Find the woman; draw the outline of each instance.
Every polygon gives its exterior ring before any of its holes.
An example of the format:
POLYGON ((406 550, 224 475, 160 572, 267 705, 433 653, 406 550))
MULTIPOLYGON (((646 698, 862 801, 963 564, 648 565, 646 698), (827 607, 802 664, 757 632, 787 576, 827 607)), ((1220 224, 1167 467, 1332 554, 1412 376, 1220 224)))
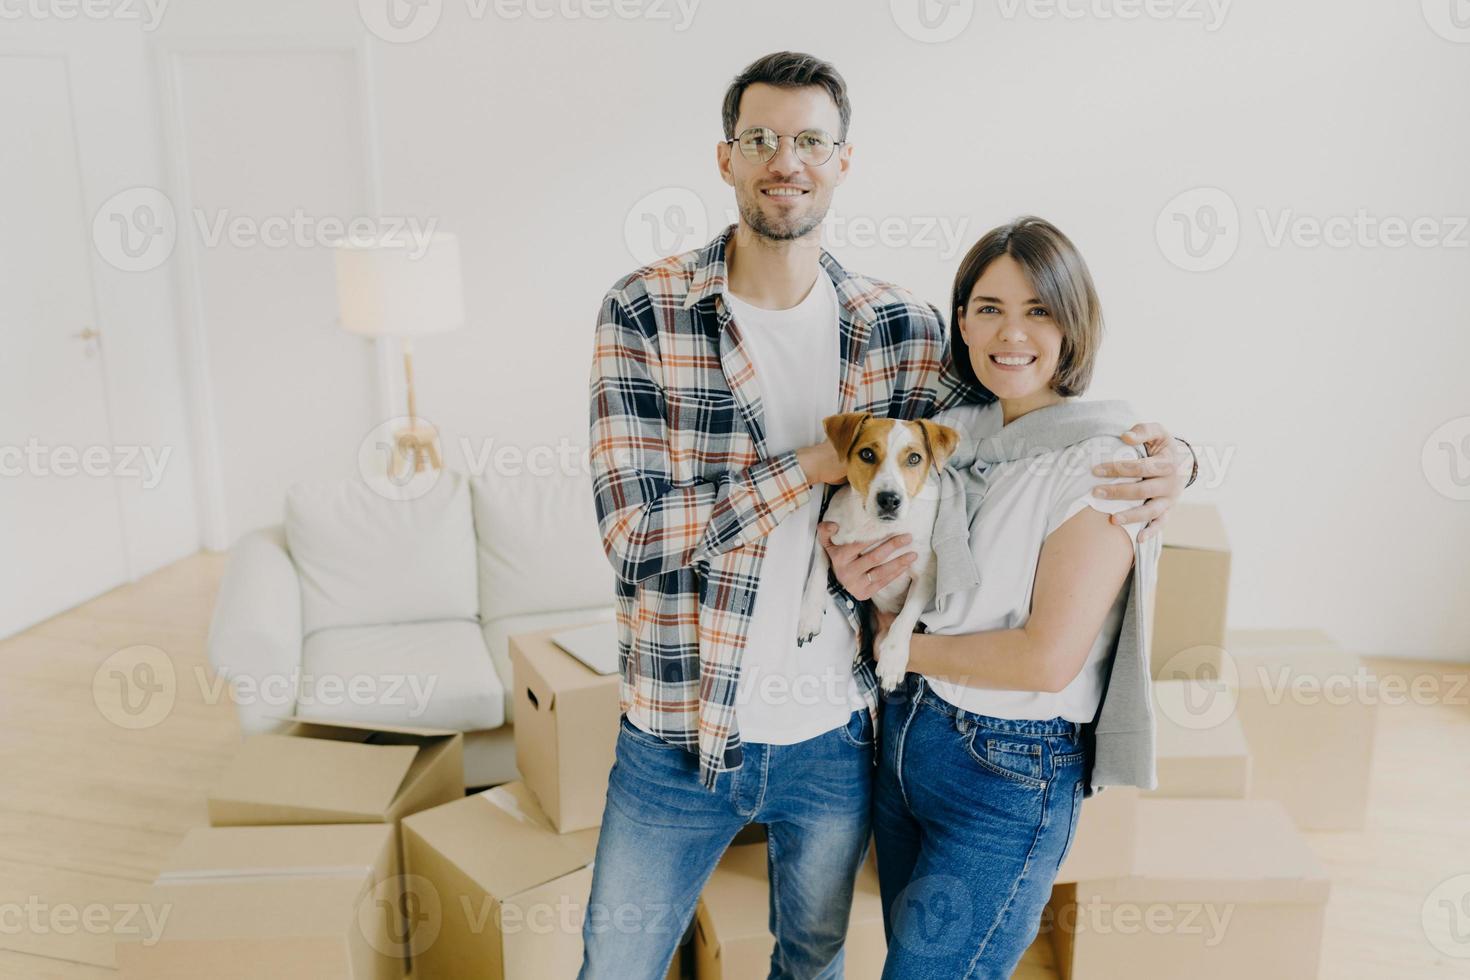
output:
MULTIPOLYGON (((1138 453, 1110 433, 1122 432, 1132 411, 1119 403, 1075 402, 1088 385, 1103 327, 1091 276, 1071 241, 1046 221, 1024 217, 983 237, 964 258, 954 284, 950 353, 960 375, 997 395, 996 403, 950 410, 939 419, 967 434, 970 453, 957 463, 969 500, 969 544, 981 585, 940 598, 913 637, 905 686, 885 701, 874 807, 874 828, 889 947, 884 979, 1008 977, 1036 935, 1042 910, 1072 839, 1082 799, 1091 784, 1153 782, 1152 731, 1142 653, 1141 582, 1150 581, 1158 541, 1136 542, 1141 525, 1120 526, 1109 519, 1128 504, 1096 495, 1095 464, 1138 453)), ((879 614, 879 636, 893 620, 879 614)))

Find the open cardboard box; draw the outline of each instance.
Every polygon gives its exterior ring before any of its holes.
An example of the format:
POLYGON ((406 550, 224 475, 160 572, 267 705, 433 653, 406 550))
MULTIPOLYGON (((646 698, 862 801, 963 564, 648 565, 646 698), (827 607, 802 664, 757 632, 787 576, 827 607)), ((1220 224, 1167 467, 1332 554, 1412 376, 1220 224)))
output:
POLYGON ((405 965, 392 941, 390 910, 396 909, 395 880, 388 874, 394 854, 393 833, 387 825, 343 825, 198 828, 190 832, 168 860, 148 894, 147 903, 163 923, 162 936, 117 942, 117 961, 126 980, 254 980, 395 980, 403 975, 405 965))
POLYGON ((410 887, 420 892, 416 901, 428 916, 428 931, 413 947, 414 980, 456 980, 465 976, 483 980, 572 980, 580 967, 583 949, 581 931, 590 889, 598 832, 594 829, 559 835, 523 783, 510 783, 410 816, 403 821, 403 840, 410 887))
POLYGON ((620 720, 619 675, 600 675, 558 647, 550 638, 564 628, 511 636, 509 643, 513 677, 516 762, 522 778, 557 831, 567 833, 600 826, 605 801, 608 776, 613 764, 620 720))
POLYGON ((1140 977, 1187 977, 1191 980, 1301 980, 1317 976, 1329 882, 1325 872, 1283 808, 1273 801, 1150 799, 1138 801, 1137 842, 1133 871, 1128 877, 1059 884, 1041 926, 1051 935, 1062 980, 1133 980, 1140 977))
MULTIPOLYGON (((463 797, 462 734, 445 730, 292 718, 283 733, 249 735, 207 799, 209 820, 215 826, 369 823, 396 824, 405 815, 463 797)), ((393 874, 402 866, 395 851, 393 874)))

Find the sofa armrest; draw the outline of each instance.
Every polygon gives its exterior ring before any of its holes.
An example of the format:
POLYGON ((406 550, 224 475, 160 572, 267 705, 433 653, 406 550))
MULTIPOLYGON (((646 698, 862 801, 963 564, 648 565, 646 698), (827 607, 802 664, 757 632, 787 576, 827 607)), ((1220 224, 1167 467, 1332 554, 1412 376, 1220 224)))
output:
POLYGON ((208 661, 219 677, 228 680, 243 734, 274 730, 280 725, 277 718, 295 713, 303 642, 300 580, 287 548, 282 526, 254 530, 240 538, 231 550, 216 601, 207 640, 208 661))

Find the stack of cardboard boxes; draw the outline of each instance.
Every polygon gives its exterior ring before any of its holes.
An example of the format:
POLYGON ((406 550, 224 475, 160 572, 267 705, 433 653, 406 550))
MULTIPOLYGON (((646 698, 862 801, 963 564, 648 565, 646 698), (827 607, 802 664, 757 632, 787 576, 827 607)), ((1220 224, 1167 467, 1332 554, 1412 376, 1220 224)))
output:
POLYGON ((582 928, 591 884, 593 863, 620 716, 617 675, 599 675, 556 646, 555 629, 509 639, 515 689, 513 703, 517 764, 521 779, 412 816, 404 821, 404 845, 410 882, 431 892, 440 909, 438 935, 414 955, 415 980, 449 980, 471 976, 479 980, 559 979, 576 977, 582 958, 582 928))
POLYGON ((118 942, 118 963, 125 977, 151 980, 204 977, 241 980, 266 976, 322 980, 398 980, 407 969, 421 913, 405 890, 400 828, 404 816, 463 796, 462 736, 458 732, 295 720, 280 734, 250 736, 208 797, 209 826, 191 831, 157 877, 147 901, 166 920, 159 942, 118 942))
MULTIPOLYGON (((1180 505, 1166 526, 1155 600, 1151 656, 1158 741, 1158 788, 1136 801, 1130 867, 1121 876, 1088 875, 1057 883, 1043 928, 1063 980, 1188 976, 1196 980, 1249 977, 1293 979, 1317 977, 1329 881, 1300 831, 1364 826, 1374 724, 1372 683, 1358 659, 1339 650, 1321 632, 1226 633, 1230 552, 1220 517, 1213 507, 1180 505)), ((1110 789, 1094 799, 1101 802, 1118 791, 1110 789)))

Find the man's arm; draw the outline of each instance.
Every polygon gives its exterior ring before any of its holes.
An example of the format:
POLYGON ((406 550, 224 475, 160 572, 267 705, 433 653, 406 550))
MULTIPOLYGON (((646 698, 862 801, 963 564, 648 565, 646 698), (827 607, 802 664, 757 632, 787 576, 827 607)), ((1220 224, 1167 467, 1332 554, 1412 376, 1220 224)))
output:
POLYGON ((614 292, 605 300, 597 330, 590 384, 590 460, 596 510, 604 548, 619 578, 633 583, 704 560, 766 536, 779 522, 806 502, 813 482, 831 473, 816 447, 776 455, 741 469, 677 487, 673 483, 660 355, 614 292))

